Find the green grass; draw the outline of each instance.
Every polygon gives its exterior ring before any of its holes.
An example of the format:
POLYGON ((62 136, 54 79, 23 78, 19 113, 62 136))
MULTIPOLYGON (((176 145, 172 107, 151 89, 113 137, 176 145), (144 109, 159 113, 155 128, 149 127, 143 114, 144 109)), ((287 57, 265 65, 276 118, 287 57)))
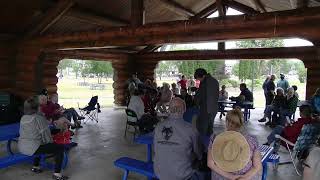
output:
MULTIPOLYGON (((105 80, 107 79, 102 79, 102 84, 106 86, 105 90, 90 90, 89 86, 78 86, 77 83, 79 82, 83 82, 83 78, 74 79, 68 78, 59 79, 58 85, 59 103, 65 107, 78 107, 78 102, 80 107, 84 107, 89 101, 92 96, 99 95, 99 102, 102 107, 109 107, 113 106, 114 99, 113 88, 112 89, 113 80, 111 79, 105 80)), ((254 103, 255 107, 264 107, 265 101, 262 89, 259 86, 254 89, 254 103)), ((305 83, 301 83, 297 82, 290 82, 291 86, 294 84, 298 86, 298 93, 301 100, 305 99, 305 83)), ((239 96, 239 88, 226 87, 230 97, 231 96, 239 96)), ((172 80, 158 80, 157 82, 158 86, 161 86, 163 82, 172 83, 176 81, 172 80)), ((85 82, 93 83, 97 84, 97 79, 93 78, 91 79, 87 78, 85 82)))
MULTIPOLYGON (((59 79, 59 81, 57 85, 58 86, 59 102, 61 104, 65 107, 77 107, 79 102, 79 106, 82 107, 86 105, 89 101, 92 96, 98 95, 99 97, 99 102, 102 107, 109 107, 113 105, 114 98, 112 85, 113 81, 111 80, 106 81, 105 79, 102 80, 102 84, 106 86, 105 90, 90 90, 90 86, 78 86, 77 83, 79 82, 83 82, 83 78, 76 79, 62 78, 64 79, 59 79)), ((91 79, 87 78, 85 82, 93 83, 97 84, 97 79, 91 79)))

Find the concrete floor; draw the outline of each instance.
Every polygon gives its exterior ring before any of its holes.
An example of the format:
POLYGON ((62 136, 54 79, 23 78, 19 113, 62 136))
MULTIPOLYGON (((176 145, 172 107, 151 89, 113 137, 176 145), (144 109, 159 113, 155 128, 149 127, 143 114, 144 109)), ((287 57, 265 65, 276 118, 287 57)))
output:
MULTIPOLYGON (((123 109, 116 110, 111 108, 103 109, 99 116, 100 123, 89 122, 81 129, 75 133, 74 141, 79 143, 78 147, 71 150, 69 154, 69 164, 67 168, 64 172, 67 175, 69 175, 71 180, 120 180, 123 174, 121 170, 114 167, 113 165, 113 161, 122 156, 126 156, 142 160, 146 159, 146 146, 133 143, 131 134, 128 135, 126 139, 123 137, 125 121, 126 118, 123 109)), ((42 180, 51 179, 51 171, 45 171, 40 174, 33 174, 30 170, 31 164, 21 164, 0 170, 0 180, 42 180)), ((262 116, 262 109, 257 109, 253 111, 251 121, 247 123, 246 128, 252 135, 256 135, 258 137, 259 143, 264 143, 266 137, 272 129, 256 122, 262 116)), ((279 166, 278 170, 275 172, 270 164, 267 179, 274 180, 286 180, 284 179, 296 180, 301 179, 294 172, 293 165, 287 165, 279 166)), ((215 132, 219 132, 223 130, 224 126, 224 119, 220 120, 216 119, 215 124, 215 132)), ((145 177, 135 174, 129 174, 129 180, 137 180, 146 179, 145 177)), ((4 155, 5 149, 4 145, 0 143, 0 157, 4 155)), ((285 156, 281 156, 283 160, 290 158, 286 154, 285 156)))

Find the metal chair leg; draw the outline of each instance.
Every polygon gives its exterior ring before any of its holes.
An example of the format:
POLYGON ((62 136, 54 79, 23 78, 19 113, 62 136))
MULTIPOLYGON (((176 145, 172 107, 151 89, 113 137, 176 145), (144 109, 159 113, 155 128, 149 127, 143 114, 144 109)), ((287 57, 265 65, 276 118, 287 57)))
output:
POLYGON ((295 170, 297 174, 297 175, 301 176, 301 174, 298 170, 294 161, 294 159, 291 151, 288 144, 286 143, 287 148, 289 152, 291 160, 293 164, 295 170))
POLYGON ((127 180, 128 174, 129 176, 129 171, 127 170, 126 169, 123 177, 122 180, 127 180))

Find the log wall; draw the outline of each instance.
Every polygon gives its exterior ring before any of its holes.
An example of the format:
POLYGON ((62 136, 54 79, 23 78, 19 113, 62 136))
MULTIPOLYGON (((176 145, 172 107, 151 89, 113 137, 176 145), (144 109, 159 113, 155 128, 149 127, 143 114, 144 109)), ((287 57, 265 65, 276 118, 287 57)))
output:
POLYGON ((38 93, 39 89, 38 89, 41 78, 42 77, 38 75, 38 71, 41 67, 36 65, 38 62, 41 54, 40 52, 41 48, 39 47, 29 46, 25 46, 21 44, 17 47, 16 61, 15 72, 15 84, 13 90, 14 93, 20 96, 25 99, 32 95, 34 95, 38 93))
POLYGON ((303 59, 304 64, 307 69, 307 74, 306 91, 306 99, 310 99, 315 92, 317 88, 320 88, 320 56, 317 56, 313 58, 303 59))
POLYGON ((13 78, 15 73, 13 68, 15 65, 15 50, 13 45, 4 44, 0 44, 0 91, 11 91, 14 85, 14 80, 13 78))

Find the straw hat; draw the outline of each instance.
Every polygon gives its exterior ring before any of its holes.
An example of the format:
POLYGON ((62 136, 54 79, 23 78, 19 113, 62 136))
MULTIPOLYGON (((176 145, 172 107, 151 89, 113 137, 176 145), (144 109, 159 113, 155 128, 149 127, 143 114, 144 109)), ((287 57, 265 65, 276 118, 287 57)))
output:
POLYGON ((211 152, 212 154, 213 160, 217 165, 219 168, 226 172, 235 172, 240 170, 244 168, 248 163, 250 159, 250 148, 248 143, 244 136, 240 133, 235 131, 226 131, 216 136, 216 137, 213 143, 211 152))

